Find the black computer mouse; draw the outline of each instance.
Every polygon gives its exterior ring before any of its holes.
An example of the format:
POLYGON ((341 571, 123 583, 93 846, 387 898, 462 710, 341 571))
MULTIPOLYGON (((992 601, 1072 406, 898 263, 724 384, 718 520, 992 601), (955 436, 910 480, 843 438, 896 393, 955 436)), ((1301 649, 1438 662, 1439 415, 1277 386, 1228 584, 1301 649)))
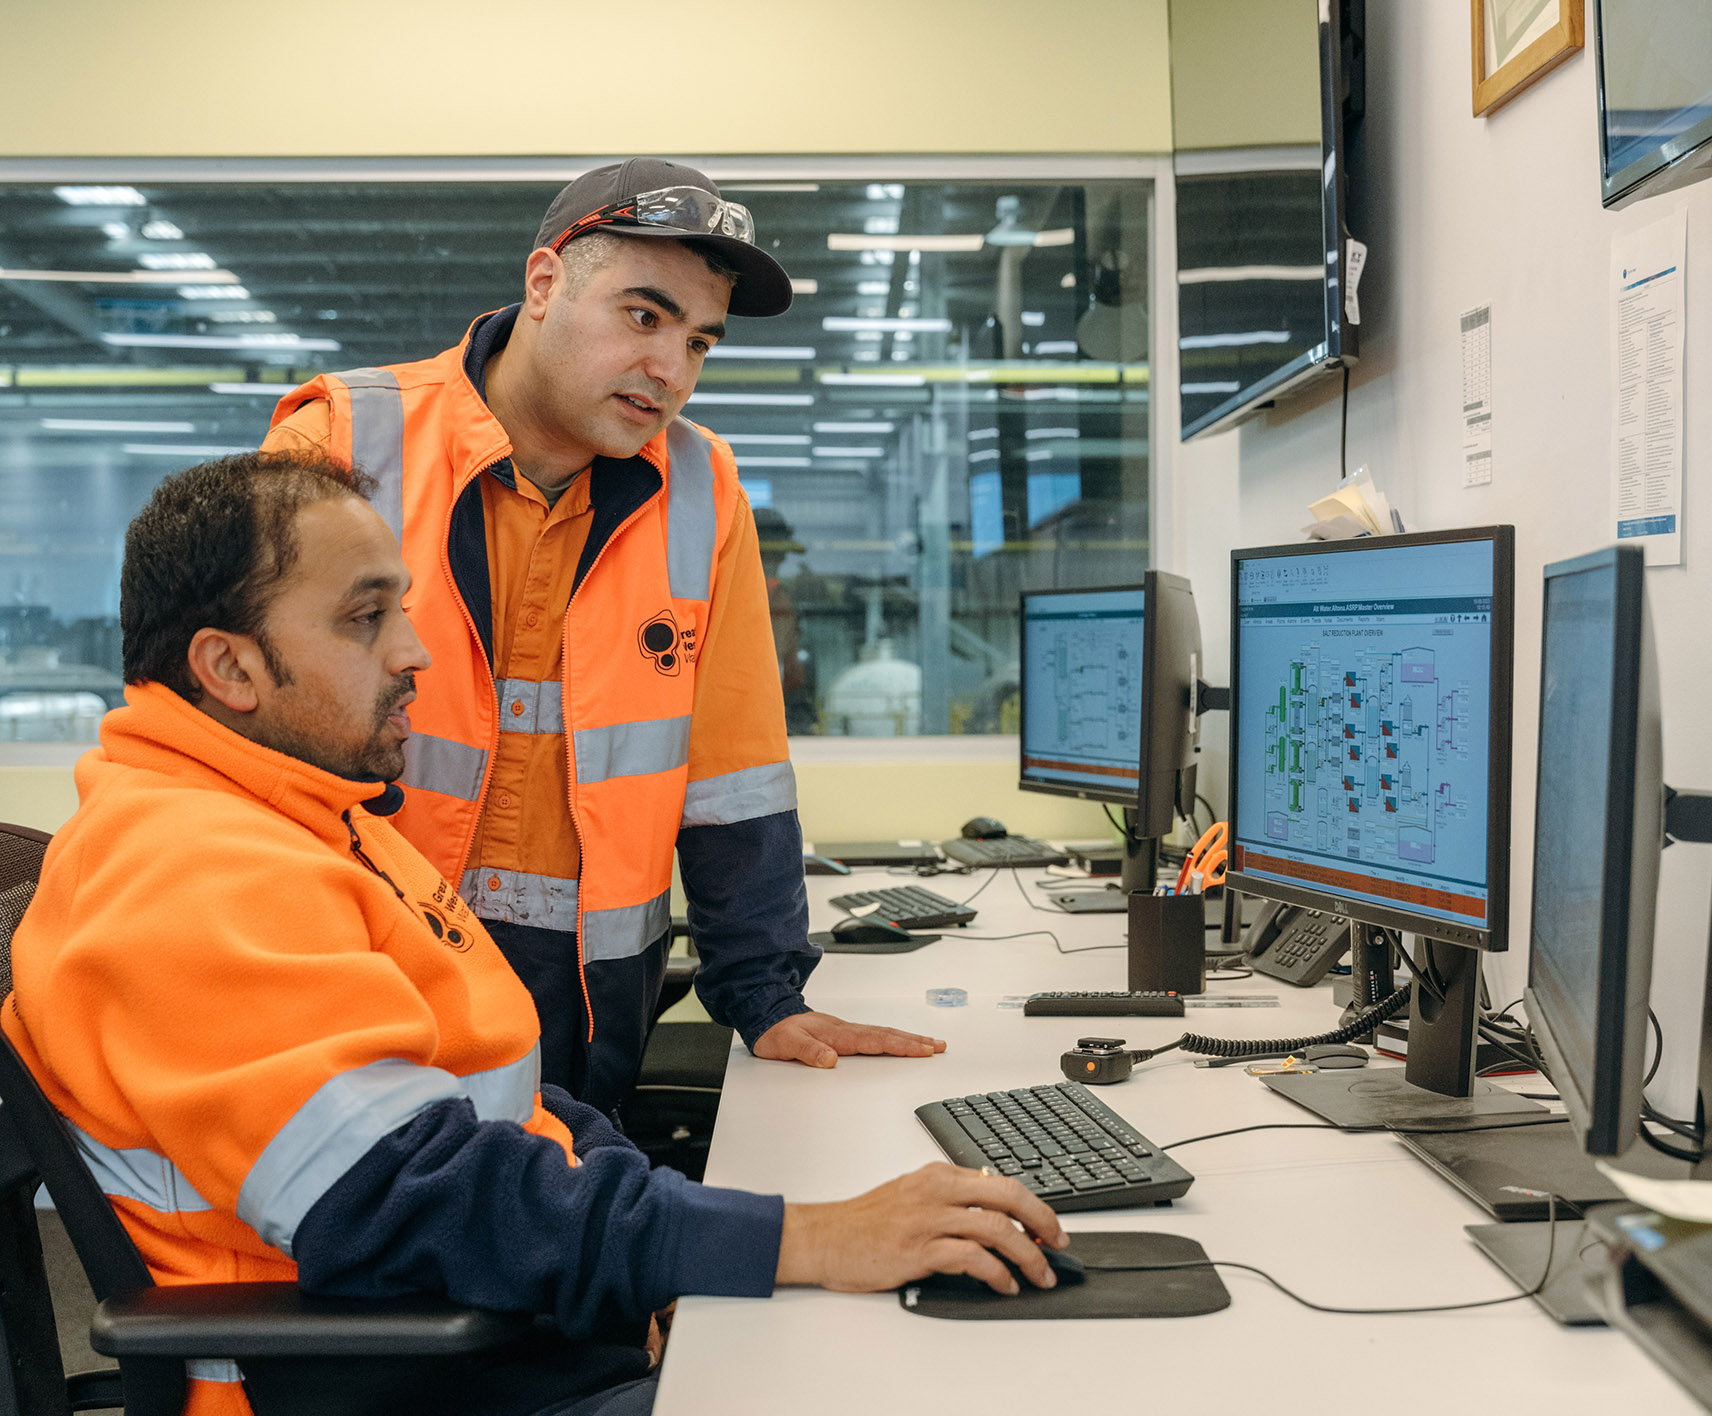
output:
POLYGON ((907 941, 913 938, 909 931, 887 921, 870 916, 849 916, 834 922, 829 932, 834 939, 849 943, 878 943, 892 941, 907 941))
POLYGON ((849 875, 851 871, 849 866, 839 861, 819 855, 803 854, 803 867, 805 876, 822 875, 849 875))
MULTIPOLYGON (((1086 1281, 1086 1270, 1081 1261, 1065 1251, 1041 1244, 1040 1248, 1050 1268, 1057 1277, 1059 1287, 1075 1286, 1086 1281)), ((943 1290, 978 1293, 996 1298, 1006 1296, 995 1291, 983 1280, 967 1274, 934 1274, 924 1281, 926 1285, 943 1290)), ((1025 1277, 1018 1266, 1002 1255, 1001 1260, 1019 1286, 1019 1292, 1035 1288, 1033 1281, 1025 1277)))
POLYGON ((1353 1068, 1365 1066, 1370 1056, 1363 1048, 1352 1044, 1324 1044, 1307 1047, 1302 1054, 1302 1061, 1317 1068, 1326 1069, 1353 1068))
POLYGON ((969 819, 961 826, 961 836, 968 839, 994 839, 1007 837, 1008 833, 1003 823, 994 818, 985 816, 977 816, 969 819))

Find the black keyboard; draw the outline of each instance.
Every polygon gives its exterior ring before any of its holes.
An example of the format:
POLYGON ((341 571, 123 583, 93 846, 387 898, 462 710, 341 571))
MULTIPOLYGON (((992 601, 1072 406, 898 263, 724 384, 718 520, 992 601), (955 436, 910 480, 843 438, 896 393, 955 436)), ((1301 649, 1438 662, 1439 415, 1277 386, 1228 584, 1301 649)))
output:
POLYGON ((975 918, 977 911, 921 887, 905 886, 831 896, 830 903, 849 913, 875 917, 905 929, 914 929, 965 924, 975 918))
POLYGON ((1168 1202, 1186 1193, 1194 1178, 1078 1083, 1064 1082, 1009 1091, 950 1098, 918 1107, 915 1114, 951 1162, 974 1168, 986 1167, 1016 1178, 1054 1210, 1062 1212, 1168 1202))
POLYGON ((980 867, 1009 867, 1028 868, 1068 864, 1069 854, 1055 849, 1043 841, 1025 836, 1011 835, 1005 837, 989 839, 954 838, 940 843, 941 852, 948 858, 965 865, 980 867))
POLYGON ((1101 1017, 1108 1016, 1161 1017, 1182 1017, 1186 1013, 1182 996, 1173 991, 1136 991, 1132 992, 1044 992, 1031 995, 1025 1002, 1023 1010, 1026 1016, 1101 1017))

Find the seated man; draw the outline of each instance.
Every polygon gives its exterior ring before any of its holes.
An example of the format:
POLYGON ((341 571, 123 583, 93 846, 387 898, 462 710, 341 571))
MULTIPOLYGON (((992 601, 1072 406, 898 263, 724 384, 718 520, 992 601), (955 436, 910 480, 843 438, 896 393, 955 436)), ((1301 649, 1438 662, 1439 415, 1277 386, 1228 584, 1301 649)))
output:
MULTIPOLYGON (((844 1203, 809 1205, 698 1185, 649 1163, 595 1111, 538 1082, 538 1025, 529 995, 459 895, 383 818, 396 804, 415 675, 429 660, 404 611, 409 573, 359 474, 314 460, 246 454, 168 477, 128 531, 120 594, 128 704, 103 720, 102 745, 78 763, 79 811, 51 844, 34 904, 16 934, 4 1030, 73 1131, 158 1283, 296 1279, 309 1291, 360 1296, 437 1290, 470 1304, 540 1313, 557 1324, 550 1358, 458 1399, 460 1411, 646 1411, 653 1389, 640 1339, 653 1313, 684 1293, 764 1297, 779 1283, 877 1291, 935 1271, 965 1272, 1015 1292, 1001 1253, 1042 1286, 1051 1276, 1028 1232, 1064 1244, 1056 1216, 1013 1181, 937 1164, 844 1203)), ((247 1411, 236 1367, 192 1363, 192 1416, 247 1411)))

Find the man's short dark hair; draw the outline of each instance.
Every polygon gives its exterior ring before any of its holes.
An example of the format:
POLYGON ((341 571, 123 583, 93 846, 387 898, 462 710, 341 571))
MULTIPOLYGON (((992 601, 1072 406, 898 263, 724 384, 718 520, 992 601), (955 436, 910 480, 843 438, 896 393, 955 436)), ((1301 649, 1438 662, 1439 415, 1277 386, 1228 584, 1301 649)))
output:
POLYGON ((263 629, 269 603, 298 559, 297 512, 309 505, 343 496, 371 497, 375 480, 338 462, 307 454, 257 453, 226 457, 194 466, 165 478, 127 530, 120 590, 123 673, 126 683, 160 682, 194 704, 203 691, 189 669, 187 655, 193 636, 204 627, 256 638, 275 681, 290 681, 263 629))

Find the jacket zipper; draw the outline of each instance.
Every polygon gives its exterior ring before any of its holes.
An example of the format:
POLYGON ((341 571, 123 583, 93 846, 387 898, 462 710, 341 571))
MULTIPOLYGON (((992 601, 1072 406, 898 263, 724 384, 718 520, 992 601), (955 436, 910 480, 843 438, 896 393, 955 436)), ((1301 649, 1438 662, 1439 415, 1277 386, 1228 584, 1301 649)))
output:
POLYGON ((582 585, 587 583, 610 548, 655 500, 666 493, 666 472, 655 466, 661 477, 661 489, 635 509, 611 534, 600 548, 580 583, 574 586, 568 601, 562 628, 561 716, 566 725, 567 747, 567 806, 576 834, 578 854, 578 903, 576 941, 579 982, 583 996, 587 1021, 586 1041, 591 1044, 594 1036, 594 1020, 591 994, 587 984, 584 942, 584 894, 581 884, 584 874, 584 837, 573 800, 574 746, 568 726, 572 720, 566 693, 570 670, 570 648, 569 629, 571 608, 582 585))
POLYGON ((341 812, 341 819, 347 827, 350 838, 350 850, 353 855, 362 865, 387 883, 401 901, 408 903, 403 892, 387 873, 376 865, 364 850, 349 810, 341 812))
MULTIPOLYGON (((452 886, 457 891, 468 868, 481 815, 489 788, 494 755, 498 745, 500 713, 501 709, 492 661, 483 643, 477 626, 465 603, 450 567, 448 545, 450 519, 463 492, 453 497, 447 525, 439 539, 442 570, 470 633, 489 669, 487 680, 490 684, 494 706, 493 725, 471 826, 452 886)), ((479 483, 479 478, 507 459, 500 457, 481 468, 464 485, 464 489, 479 483)))

